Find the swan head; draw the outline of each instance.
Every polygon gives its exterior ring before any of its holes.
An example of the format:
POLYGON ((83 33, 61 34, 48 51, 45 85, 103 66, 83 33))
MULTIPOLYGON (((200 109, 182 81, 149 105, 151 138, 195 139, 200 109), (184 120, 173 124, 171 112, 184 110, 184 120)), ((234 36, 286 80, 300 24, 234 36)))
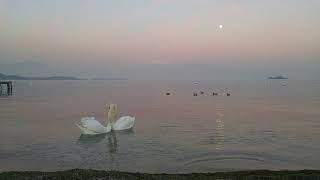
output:
POLYGON ((107 107, 109 108, 108 111, 108 119, 110 122, 115 121, 117 120, 118 112, 117 104, 111 104, 107 107))

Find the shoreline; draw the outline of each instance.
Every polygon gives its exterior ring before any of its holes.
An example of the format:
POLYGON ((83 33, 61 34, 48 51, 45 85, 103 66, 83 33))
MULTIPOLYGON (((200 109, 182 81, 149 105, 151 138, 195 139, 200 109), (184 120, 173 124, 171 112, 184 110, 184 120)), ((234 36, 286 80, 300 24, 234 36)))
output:
POLYGON ((74 169, 70 170, 52 172, 30 171, 16 171, 0 172, 0 179, 40 179, 44 180, 49 179, 75 179, 73 180, 82 179, 90 179, 94 180, 99 179, 110 179, 114 180, 119 179, 124 180, 128 179, 132 180, 139 179, 171 179, 177 180, 196 179, 206 180, 213 179, 227 180, 246 179, 265 179, 280 180, 301 179, 320 180, 320 170, 283 170, 279 171, 263 170, 255 170, 227 172, 203 173, 175 174, 159 174, 139 173, 115 171, 94 170, 86 169, 74 169))

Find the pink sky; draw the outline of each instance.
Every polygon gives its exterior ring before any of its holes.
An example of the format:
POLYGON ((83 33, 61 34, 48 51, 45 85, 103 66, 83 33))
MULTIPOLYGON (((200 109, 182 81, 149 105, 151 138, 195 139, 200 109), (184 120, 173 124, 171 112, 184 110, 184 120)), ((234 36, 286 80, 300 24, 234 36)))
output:
POLYGON ((0 21, 2 26, 0 33, 1 61, 8 60, 17 61, 27 59, 34 59, 42 62, 53 63, 65 62, 72 63, 121 64, 156 64, 203 63, 246 63, 264 61, 272 59, 276 61, 282 59, 298 61, 303 57, 312 58, 319 58, 320 36, 320 2, 315 0, 306 1, 290 0, 279 1, 273 0, 258 3, 254 1, 210 1, 206 0, 198 1, 187 0, 165 1, 106 1, 72 1, 66 2, 61 0, 53 1, 26 1, 6 0, 1 2, 0 21), (220 24, 224 25, 224 29, 219 29, 220 24))

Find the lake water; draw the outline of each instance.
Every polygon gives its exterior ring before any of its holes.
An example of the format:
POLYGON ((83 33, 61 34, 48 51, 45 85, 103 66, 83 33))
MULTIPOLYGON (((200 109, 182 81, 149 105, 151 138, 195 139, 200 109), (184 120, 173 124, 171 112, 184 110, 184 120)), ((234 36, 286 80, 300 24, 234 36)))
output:
POLYGON ((75 168, 82 168, 129 171, 134 172, 163 173, 209 172, 250 169, 320 169, 320 81, 263 80, 259 81, 201 81, 196 84, 191 81, 133 81, 14 81, 14 96, 0 98, 0 171, 15 170, 34 170, 51 171, 75 168), (118 104, 120 115, 135 115, 136 123, 132 131, 119 132, 96 136, 81 136, 80 131, 75 125, 81 117, 94 116, 102 123, 106 122, 107 109, 106 104, 111 102, 118 104), (221 92, 231 92, 231 96, 211 96, 212 91, 221 92), (203 90, 206 94, 193 97, 192 92, 203 90), (171 92, 171 96, 166 96, 165 92, 171 92))

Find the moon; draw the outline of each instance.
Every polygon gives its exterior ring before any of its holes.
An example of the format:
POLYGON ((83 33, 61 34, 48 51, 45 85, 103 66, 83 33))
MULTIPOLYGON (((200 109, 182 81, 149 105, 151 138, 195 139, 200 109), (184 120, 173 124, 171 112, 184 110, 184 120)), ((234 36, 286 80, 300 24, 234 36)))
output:
POLYGON ((223 25, 220 24, 219 27, 219 29, 223 29, 223 25))

